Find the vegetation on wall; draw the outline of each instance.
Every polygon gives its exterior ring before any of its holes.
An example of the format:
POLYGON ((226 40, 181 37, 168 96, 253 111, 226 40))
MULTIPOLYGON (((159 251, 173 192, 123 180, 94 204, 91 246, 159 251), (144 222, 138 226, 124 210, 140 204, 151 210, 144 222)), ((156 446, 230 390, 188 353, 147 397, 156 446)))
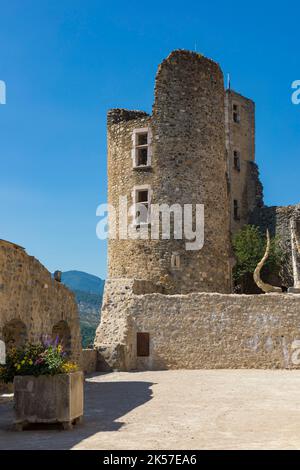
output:
MULTIPOLYGON (((252 277, 254 271, 259 261, 263 258, 266 248, 266 236, 261 233, 258 227, 251 225, 246 225, 236 233, 233 239, 233 248, 236 260, 236 264, 233 271, 233 277, 236 285, 243 285, 245 278, 252 277)), ((271 240, 271 246, 269 258, 268 258, 262 271, 262 275, 267 277, 270 275, 278 275, 282 264, 283 254, 277 237, 273 237, 271 240)))

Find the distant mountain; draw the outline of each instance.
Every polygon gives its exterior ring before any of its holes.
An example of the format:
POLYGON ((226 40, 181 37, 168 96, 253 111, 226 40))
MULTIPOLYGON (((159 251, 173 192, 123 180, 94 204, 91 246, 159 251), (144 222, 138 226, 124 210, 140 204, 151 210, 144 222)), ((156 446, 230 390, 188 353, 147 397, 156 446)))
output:
POLYGON ((69 289, 73 291, 75 295, 79 310, 82 339, 83 347, 87 347, 92 346, 94 339, 96 329, 100 321, 100 309, 101 309, 103 293, 105 281, 98 277, 81 271, 68 271, 66 272, 62 272, 62 283, 66 285, 69 289))
POLYGON ((67 271, 62 273, 62 283, 63 283, 72 290, 77 290, 88 293, 92 294, 103 295, 104 285, 105 281, 98 277, 84 272, 74 270, 72 271, 67 271))

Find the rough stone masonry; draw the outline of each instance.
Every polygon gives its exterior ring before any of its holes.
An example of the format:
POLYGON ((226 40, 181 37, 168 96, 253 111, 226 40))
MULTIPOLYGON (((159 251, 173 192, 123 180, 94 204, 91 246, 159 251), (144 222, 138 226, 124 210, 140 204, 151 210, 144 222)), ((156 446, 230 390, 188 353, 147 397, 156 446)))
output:
POLYGON ((186 251, 184 239, 156 240, 109 239, 108 247, 108 278, 122 277, 143 279, 154 283, 168 293, 208 291, 230 292, 230 253, 229 194, 227 189, 224 106, 225 97, 222 72, 216 63, 197 54, 183 51, 171 54, 159 67, 156 78, 155 97, 152 117, 140 112, 114 109, 108 113, 108 202, 117 208, 119 204, 119 196, 126 196, 131 204, 138 202, 138 196, 147 192, 150 204, 205 204, 205 245, 201 251, 186 251), (135 161, 136 154, 143 150, 143 144, 139 147, 139 142, 134 142, 135 136, 146 139, 147 162, 135 161), (180 269, 172 268, 172 258, 175 254, 179 258, 180 269))

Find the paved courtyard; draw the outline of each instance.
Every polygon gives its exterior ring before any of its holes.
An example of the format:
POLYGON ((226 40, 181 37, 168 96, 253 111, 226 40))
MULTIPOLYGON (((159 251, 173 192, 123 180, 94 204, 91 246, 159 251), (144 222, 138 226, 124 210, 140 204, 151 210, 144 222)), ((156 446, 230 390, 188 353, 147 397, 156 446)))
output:
POLYGON ((12 403, 0 403, 0 449, 280 449, 300 449, 300 371, 226 370, 180 370, 170 371, 98 374, 86 380, 86 397, 85 422, 71 431, 62 431, 58 429, 29 430, 19 433, 12 431, 11 424, 13 417, 12 403))

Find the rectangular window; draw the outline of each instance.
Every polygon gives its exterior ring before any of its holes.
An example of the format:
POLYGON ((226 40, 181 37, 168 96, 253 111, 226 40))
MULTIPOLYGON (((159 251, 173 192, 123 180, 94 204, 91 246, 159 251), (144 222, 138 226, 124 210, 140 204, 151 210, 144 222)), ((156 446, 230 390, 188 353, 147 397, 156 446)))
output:
POLYGON ((236 123, 240 123, 240 115, 239 106, 237 104, 233 104, 233 121, 236 123))
POLYGON ((137 335, 137 356, 142 357, 149 357, 150 353, 150 337, 149 333, 143 332, 138 332, 137 335))
POLYGON ((240 154, 239 152, 235 150, 233 153, 234 159, 234 169, 237 169, 235 170, 240 171, 240 154))
POLYGON ((137 202, 140 203, 144 203, 147 207, 148 205, 149 194, 148 190, 137 190, 137 202))
POLYGON ((139 226, 142 224, 148 224, 150 220, 150 188, 147 184, 146 186, 135 187, 133 191, 133 199, 135 207, 135 212, 134 225, 139 226))
POLYGON ((234 200, 234 220, 239 221, 240 219, 239 212, 239 208, 238 201, 236 200, 234 200))
POLYGON ((133 168, 149 168, 151 165, 151 133, 149 128, 140 128, 133 131, 132 139, 133 143, 132 155, 133 161, 133 168))

